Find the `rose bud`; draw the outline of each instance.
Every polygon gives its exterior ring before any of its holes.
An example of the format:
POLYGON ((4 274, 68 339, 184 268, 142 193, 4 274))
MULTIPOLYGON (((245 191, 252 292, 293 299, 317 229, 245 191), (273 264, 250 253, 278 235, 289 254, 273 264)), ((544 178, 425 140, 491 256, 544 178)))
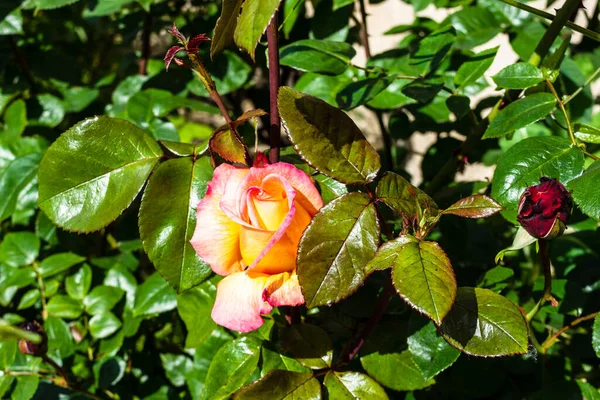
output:
POLYGON ((36 321, 31 322, 26 322, 22 323, 19 327, 23 330, 28 332, 32 332, 40 335, 42 339, 40 343, 34 343, 25 339, 19 339, 19 348, 22 354, 31 355, 38 357, 45 355, 47 351, 47 336, 42 326, 36 321))
POLYGON ((546 177, 542 177, 539 184, 528 187, 521 196, 517 219, 523 228, 532 236, 539 239, 552 239, 560 235, 564 232, 566 223, 572 211, 573 204, 570 192, 558 181, 554 179, 546 177))

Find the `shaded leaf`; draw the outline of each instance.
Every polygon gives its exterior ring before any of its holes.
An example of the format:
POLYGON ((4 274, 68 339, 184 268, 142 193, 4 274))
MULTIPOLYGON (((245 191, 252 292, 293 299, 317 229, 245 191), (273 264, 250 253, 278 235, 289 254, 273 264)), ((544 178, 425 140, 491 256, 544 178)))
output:
POLYGON ((593 326, 592 339, 592 345, 595 352, 598 358, 600 358, 600 315, 597 315, 594 320, 593 326))
POLYGON ((233 397, 237 400, 260 400, 264 399, 275 400, 288 400, 297 399, 316 400, 321 399, 321 386, 318 380, 313 377, 312 373, 302 373, 279 370, 273 370, 259 380, 246 387, 233 397))
POLYGON ((315 370, 329 368, 331 365, 333 354, 333 345, 326 331, 316 325, 306 324, 296 324, 285 328, 280 332, 282 346, 288 351, 303 365, 315 370))
POLYGON ((355 108, 368 102, 388 87, 393 82, 390 78, 368 78, 349 83, 337 94, 336 99, 339 106, 344 109, 349 110, 355 108))
POLYGON ((492 64, 499 48, 494 46, 494 48, 488 49, 474 55, 459 67, 454 78, 454 83, 459 88, 467 86, 478 80, 492 64))
POLYGON ((587 215, 596 219, 600 219, 600 161, 595 161, 582 175, 572 180, 568 183, 568 187, 572 192, 573 198, 581 210, 587 215))
POLYGON ((95 315, 90 319, 89 323, 89 327, 90 333, 94 339, 102 339, 107 337, 113 334, 120 328, 122 324, 120 320, 113 313, 109 311, 104 311, 100 313, 95 315))
POLYGON ((423 74, 428 74, 436 70, 450 50, 454 41, 456 40, 456 30, 451 26, 447 26, 431 33, 422 40, 419 44, 418 50, 411 57, 411 64, 419 68, 423 74))
POLYGON ((435 216, 438 212, 437 204, 424 192, 411 184, 401 176, 392 172, 386 172, 378 184, 376 190, 376 196, 397 213, 408 220, 412 220, 416 218, 418 222, 426 211, 431 216, 435 216))
POLYGON ((342 42, 309 39, 297 41, 285 46, 280 49, 280 64, 284 66, 288 66, 299 70, 329 75, 340 75, 347 69, 356 52, 350 44, 342 42))
POLYGON ((31 153, 10 161, 8 165, 0 173, 0 193, 3 193, 0 197, 0 221, 5 219, 12 215, 16 208, 21 193, 35 178, 38 171, 38 166, 40 162, 41 155, 37 153, 31 153))
POLYGON ((367 355, 363 355, 360 360, 363 367, 369 375, 381 384, 394 390, 403 391, 419 390, 431 385, 435 382, 431 379, 427 380, 423 375, 416 363, 413 360, 410 351, 404 351, 401 353, 383 353, 375 352, 367 355))
POLYGON ((330 305, 350 295, 361 286, 365 278, 364 266, 372 259, 379 242, 379 230, 375 206, 367 194, 351 193, 334 200, 322 208, 315 216, 304 232, 299 245, 297 260, 297 268, 299 280, 307 307, 314 307, 325 304, 330 305))
POLYGON ((210 316, 216 295, 216 286, 212 279, 202 284, 182 293, 177 296, 177 309, 180 316, 184 322, 188 331, 185 344, 185 348, 195 348, 202 344, 210 335, 217 326, 210 316))

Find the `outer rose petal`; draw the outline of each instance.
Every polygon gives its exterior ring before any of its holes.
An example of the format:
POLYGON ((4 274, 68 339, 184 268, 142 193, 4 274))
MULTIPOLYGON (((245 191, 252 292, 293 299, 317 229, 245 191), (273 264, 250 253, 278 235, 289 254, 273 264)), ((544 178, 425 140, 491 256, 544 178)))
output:
POLYGON ((217 286, 217 297, 211 315, 212 319, 218 324, 232 330, 243 332, 249 332, 262 326, 264 322, 260 314, 269 314, 274 306, 286 305, 295 306, 305 303, 301 292, 296 273, 284 273, 273 275, 268 275, 251 272, 238 272, 224 278, 217 286))
POLYGON ((211 266, 212 270, 219 275, 227 275, 240 271, 242 267, 240 263, 242 259, 240 250, 239 239, 240 225, 234 222, 223 213, 219 205, 225 191, 233 185, 238 184, 248 172, 248 170, 233 167, 227 164, 223 164, 215 169, 212 181, 208 185, 205 197, 199 202, 197 210, 197 220, 194 234, 190 242, 200 257, 211 266))
POLYGON ((264 321, 260 315, 269 313, 273 308, 267 302, 263 300, 263 293, 269 279, 269 275, 238 272, 228 276, 218 283, 216 300, 211 315, 212 319, 218 324, 232 330, 243 332, 248 332, 258 328, 263 325, 264 321))

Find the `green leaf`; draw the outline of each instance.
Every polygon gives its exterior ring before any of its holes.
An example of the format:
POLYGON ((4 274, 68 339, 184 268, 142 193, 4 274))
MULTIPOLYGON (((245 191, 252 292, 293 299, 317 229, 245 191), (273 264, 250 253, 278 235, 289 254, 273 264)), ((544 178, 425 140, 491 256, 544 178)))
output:
POLYGON ((379 247, 373 259, 369 262, 365 268, 366 273, 369 274, 376 270, 384 270, 392 267, 397 259, 398 250, 405 245, 414 241, 413 236, 402 235, 392 240, 389 240, 379 247))
POLYGON ((452 26, 447 26, 431 33, 427 36, 419 43, 417 51, 411 56, 410 64, 418 68, 422 74, 429 74, 437 69, 450 50, 454 41, 456 40, 456 32, 452 26))
MULTIPOLYGON (((289 39, 290 35, 298 19, 298 17, 305 14, 305 9, 304 4, 302 4, 296 0, 284 0, 282 28, 285 39, 289 39)), ((336 0, 334 0, 333 10, 336 11, 336 0)), ((349 0, 342 0, 347 2, 349 0)), ((345 4, 341 5, 342 8, 345 4)))
POLYGON ((523 89, 531 87, 544 80, 544 76, 541 70, 529 63, 524 62, 521 62, 507 66, 491 78, 499 88, 508 89, 523 89))
POLYGON ((117 331, 121 327, 122 323, 112 312, 108 311, 104 311, 100 313, 95 315, 90 319, 89 323, 89 327, 90 333, 94 339, 102 339, 107 337, 111 335, 117 331))
POLYGON ((199 399, 205 399, 218 400, 227 398, 241 387, 252 374, 257 367, 260 356, 261 342, 253 337, 241 337, 222 346, 216 354, 211 363, 206 378, 204 388, 199 399))
POLYGON ((40 273, 43 278, 47 278, 67 270, 73 266, 78 264, 84 261, 85 257, 80 256, 76 254, 70 253, 57 253, 59 254, 54 254, 42 260, 38 268, 40 273))
POLYGON ((200 346, 195 349, 193 369, 186 376, 188 386, 193 399, 199 398, 204 387, 205 380, 211 363, 219 349, 226 343, 230 342, 233 338, 222 328, 218 327, 211 334, 200 346))
POLYGON ((584 164, 584 155, 576 148, 572 147, 568 139, 560 137, 532 137, 523 140, 508 149, 498 162, 492 182, 492 189, 491 196, 508 210, 517 210, 520 197, 524 190, 531 185, 539 183, 539 177, 548 176, 557 179, 562 183, 567 185, 573 179, 581 175, 584 164))
POLYGON ((32 398, 35 394, 38 388, 39 383, 39 379, 40 379, 38 375, 29 375, 27 376, 20 376, 16 378, 16 384, 12 392, 11 397, 12 400, 28 400, 32 398))
POLYGON ((511 246, 502 250, 496 255, 495 259, 495 263, 498 264, 503 258, 505 253, 509 251, 516 251, 524 248, 536 242, 538 240, 533 237, 521 226, 519 226, 514 238, 511 246))
POLYGON ((255 50, 259 41, 278 8, 281 0, 244 0, 241 12, 237 21, 237 25, 234 32, 234 39, 237 45, 248 53, 254 61, 255 50))
POLYGON ((106 16, 120 11, 122 7, 126 5, 134 2, 136 0, 99 0, 96 4, 95 8, 90 12, 86 10, 84 13, 84 17, 88 18, 91 17, 95 17, 106 16))
POLYGON ((210 267, 200 259, 189 242, 192 236, 196 222, 196 207, 206 191, 207 184, 213 176, 209 157, 201 157, 195 160, 191 158, 181 158, 166 161, 156 168, 150 179, 144 193, 139 214, 140 235, 145 251, 159 273, 178 293, 200 284, 212 273, 210 267))
POLYGON ((177 310, 187 329, 187 335, 185 345, 186 348, 195 348, 201 345, 211 334, 217 326, 211 317, 211 312, 216 296, 216 286, 213 279, 184 292, 177 296, 177 310))
POLYGON ((582 175, 572 180, 568 183, 568 187, 572 192, 573 198, 581 210, 587 215, 596 219, 600 219, 600 161, 595 161, 582 175))
POLYGON ((300 93, 288 87, 281 87, 279 91, 279 109, 281 114, 283 125, 298 154, 313 167, 324 174, 346 184, 362 184, 370 182, 374 179, 381 166, 379 155, 368 142, 353 121, 342 111, 317 98, 300 93))
POLYGON ((457 30, 457 37, 455 46, 465 48, 472 48, 486 43, 503 30, 502 26, 502 22, 498 20, 488 7, 471 7, 465 6, 465 7, 451 15, 449 19, 452 25, 457 30))
POLYGON ((388 397, 384 389, 374 380, 368 376, 358 372, 349 371, 345 372, 330 371, 325 375, 324 384, 330 399, 343 399, 352 400, 356 399, 367 400, 386 400, 388 397))
POLYGON ((103 282, 104 285, 118 288, 126 292, 126 309, 132 309, 135 301, 135 296, 137 285, 136 279, 123 264, 117 264, 109 270, 103 282))
POLYGON ((446 106, 458 119, 462 118, 468 114, 471 110, 470 105, 470 101, 469 97, 462 95, 452 95, 446 99, 446 106))
POLYGON ((0 261, 11 267, 19 267, 28 265, 34 262, 38 258, 40 247, 40 241, 35 234, 28 232, 10 232, 5 235, 3 240, 0 244, 0 261))
POLYGON ((260 400, 264 399, 275 400, 289 400, 293 399, 314 400, 321 400, 321 386, 318 380, 310 373, 302 373, 279 370, 272 370, 264 377, 241 390, 234 398, 236 400, 260 400))
POLYGON ((496 292, 498 292, 509 285, 514 276, 514 272, 513 269, 500 266, 495 267, 490 269, 486 272, 478 286, 481 287, 487 288, 496 292))
POLYGON ((13 340, 9 341, 0 341, 0 367, 4 372, 7 368, 11 366, 15 358, 18 347, 17 346, 17 341, 13 340))
POLYGON ((357 193, 350 193, 334 200, 322 208, 315 216, 304 232, 299 245, 297 260, 297 269, 299 280, 307 307, 311 308, 325 304, 329 305, 347 297, 360 287, 366 277, 363 267, 373 258, 379 242, 379 230, 375 206, 367 194, 357 193))
POLYGON ((46 321, 45 320, 44 327, 45 331, 48 337, 48 348, 50 353, 55 353, 61 359, 66 359, 75 351, 71 333, 67 324, 59 318, 50 315, 46 321))
POLYGON ((575 136, 580 140, 587 143, 600 144, 600 129, 593 126, 581 123, 575 123, 573 126, 575 136))
POLYGON ((460 66, 457 71, 454 78, 454 82, 457 88, 463 88, 477 81, 488 69, 492 64, 498 51, 498 47, 493 47, 495 48, 488 49, 474 55, 460 66))
POLYGON ((348 187, 332 178, 321 174, 317 174, 312 176, 316 183, 318 187, 322 198, 325 205, 336 198, 348 193, 348 187))
POLYGON ((339 106, 344 109, 349 110, 355 108, 368 102, 388 87, 393 81, 392 79, 381 77, 383 78, 368 78, 352 82, 345 86, 337 95, 336 99, 339 106))
POLYGON ((0 20, 0 36, 11 35, 18 35, 23 34, 23 17, 20 8, 16 8, 5 17, 4 19, 0 20))
POLYGON ((503 210, 503 208, 500 204, 490 197, 486 195, 477 194, 463 198, 458 201, 443 211, 444 214, 452 214, 467 218, 487 218, 503 210))
POLYGON ((122 298, 125 292, 120 288, 109 286, 100 285, 93 288, 93 289, 83 300, 86 312, 90 315, 94 315, 111 310, 122 298))
POLYGON ((141 189, 152 170, 158 162, 162 152, 159 145, 144 132, 131 123, 121 120, 104 117, 94 117, 79 123, 59 137, 46 153, 40 165, 39 180, 39 206, 54 223, 69 231, 88 232, 100 229, 114 220, 130 204, 141 189))
POLYGON ((40 94, 35 99, 41 108, 41 112, 37 118, 30 118, 29 123, 30 126, 43 126, 53 128, 57 126, 64 118, 65 112, 62 102, 59 98, 49 94, 40 94))
POLYGON ((24 100, 17 100, 10 105, 6 110, 4 116, 4 120, 5 128, 2 136, 10 140, 18 137, 22 134, 25 129, 27 125, 27 121, 26 106, 24 100))
POLYGON ((299 70, 328 75, 339 75, 345 72, 356 52, 352 46, 348 43, 323 40, 299 40, 281 48, 280 51, 280 64, 284 66, 288 66, 299 70))
POLYGON ((20 310, 26 309, 31 307, 35 305, 41 297, 40 291, 36 288, 37 289, 31 289, 24 294, 23 295, 18 305, 17 309, 20 310))
POLYGON ((79 1, 80 0, 36 0, 34 1, 36 8, 36 10, 41 10, 54 9, 66 6, 67 5, 73 4, 79 1))
POLYGON ((175 309, 177 305, 177 300, 176 293, 158 273, 154 273, 141 285, 137 287, 133 312, 133 316, 144 316, 161 313, 175 309))
POLYGON ((600 358, 600 315, 597 315, 594 320, 593 326, 592 341, 592 345, 595 352, 598 358, 600 358))
POLYGON ((392 278, 394 285, 402 298, 418 311, 440 324, 452 307, 456 296, 457 286, 453 268, 448 257, 437 243, 424 241, 412 241, 405 244, 399 244, 397 255, 393 265, 392 278))
POLYGON ((426 211, 428 215, 433 216, 437 215, 438 209, 434 200, 421 190, 412 185, 405 179, 401 176, 392 172, 386 172, 378 184, 376 190, 376 196, 397 213, 408 220, 416 219, 419 222, 426 211))
POLYGON ((0 193, 3 193, 0 197, 0 222, 12 215, 16 208, 20 194, 35 178, 38 171, 38 166, 40 162, 41 155, 37 153, 31 153, 10 161, 6 168, 0 171, 0 193))
POLYGON ((408 337, 407 341, 409 350, 412 355, 412 359, 419 368, 425 379, 431 379, 449 367, 456 361, 460 354, 460 352, 452 347, 438 334, 437 329, 433 323, 417 316, 413 314, 409 322, 409 328, 413 333, 408 337))
POLYGON ((281 331, 280 335, 282 346, 294 356, 298 362, 307 367, 315 370, 329 368, 331 365, 333 354, 333 345, 326 331, 316 325, 306 324, 296 324, 285 328, 281 331))
POLYGON ((243 0, 222 0, 222 8, 220 16, 217 21, 211 43, 210 54, 212 59, 226 48, 234 43, 234 34, 243 0))
POLYGON ((434 383, 432 379, 426 379, 415 362, 413 361, 411 353, 408 350, 401 353, 384 353, 374 352, 367 355, 363 355, 360 360, 363 367, 367 373, 381 384, 394 390, 403 391, 409 391, 422 389, 434 383))
MULTIPOLYGON (((208 72, 212 77, 221 96, 235 91, 241 88, 248 80, 254 69, 237 54, 231 51, 227 50, 216 56, 206 67, 208 72)), ((203 97, 209 97, 209 93, 199 79, 193 79, 188 83, 187 87, 193 94, 203 97)), ((218 115, 221 112, 214 106, 207 107, 205 103, 198 103, 203 105, 204 110, 218 115)), ((197 109, 198 102, 192 103, 188 100, 188 104, 194 104, 197 109)))
POLYGON ((549 114, 554 108, 556 104, 556 100, 552 94, 548 93, 534 93, 516 101, 503 108, 490 124, 483 137, 485 139, 502 137, 518 129, 523 128, 533 123, 549 114))
POLYGON ((434 99, 435 96, 441 91, 444 86, 443 82, 437 78, 427 79, 423 79, 419 78, 421 79, 416 79, 403 87, 402 89, 402 93, 410 98, 418 101, 422 103, 427 103, 434 99))
POLYGON ((506 298, 488 289, 459 287, 455 304, 440 327, 440 332, 450 344, 463 352, 471 355, 489 357, 503 356, 515 354, 525 354, 528 350, 528 329, 524 318, 519 308, 506 298))
POLYGON ((56 295, 50 299, 47 305, 48 314, 59 318, 70 319, 75 319, 79 317, 83 311, 83 306, 80 301, 77 300, 65 295, 56 295))
POLYGON ((92 277, 92 272, 90 266, 86 264, 84 264, 79 271, 73 274, 66 278, 65 283, 65 288, 67 293, 71 298, 81 300, 85 297, 89 290, 91 285, 92 277))
POLYGON ((267 347, 263 347, 261 351, 261 358, 262 362, 261 375, 263 376, 273 370, 282 370, 296 372, 306 373, 310 371, 310 369, 304 366, 295 359, 284 355, 277 351, 268 349, 267 347))

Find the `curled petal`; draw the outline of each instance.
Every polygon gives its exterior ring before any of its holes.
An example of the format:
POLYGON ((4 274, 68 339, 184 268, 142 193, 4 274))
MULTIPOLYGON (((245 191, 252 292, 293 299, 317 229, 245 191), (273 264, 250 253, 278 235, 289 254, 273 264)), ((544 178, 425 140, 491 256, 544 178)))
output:
POLYGON ((166 69, 167 71, 171 62, 175 57, 176 53, 184 49, 182 46, 172 46, 167 52, 164 58, 164 60, 166 69))
POLYGON ((228 275, 235 272, 241 271, 242 267, 240 263, 242 259, 240 251, 240 225, 233 221, 224 214, 219 205, 229 184, 233 182, 238 182, 248 173, 247 169, 236 168, 227 164, 223 164, 215 169, 212 181, 208 185, 207 191, 205 196, 198 205, 196 226, 194 234, 190 242, 200 257, 209 264, 214 272, 220 275, 228 275))
POLYGON ((286 163, 276 163, 266 166, 264 169, 265 176, 270 174, 279 175, 288 182, 297 191, 296 199, 311 216, 316 214, 319 209, 323 206, 322 198, 310 177, 304 172, 290 164, 286 163))

